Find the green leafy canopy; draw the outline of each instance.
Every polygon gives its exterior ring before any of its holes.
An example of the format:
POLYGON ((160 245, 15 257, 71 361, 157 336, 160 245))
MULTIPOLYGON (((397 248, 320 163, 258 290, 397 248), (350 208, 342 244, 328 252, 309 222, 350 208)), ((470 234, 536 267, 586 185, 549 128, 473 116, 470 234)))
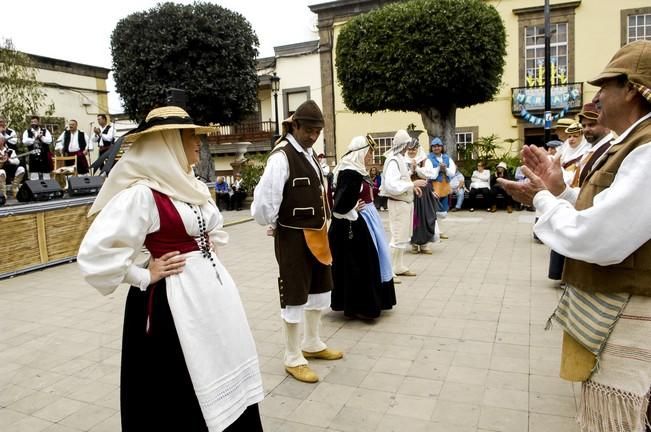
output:
POLYGON ((490 100, 498 92, 505 62, 506 33, 502 20, 495 8, 480 0, 412 0, 388 5, 352 19, 341 29, 336 48, 336 70, 346 105, 355 112, 371 113, 382 110, 409 111, 422 112, 431 107, 465 107, 490 100))
POLYGON ((140 120, 154 107, 165 105, 167 88, 179 88, 187 91, 187 111, 198 123, 233 123, 255 108, 258 83, 255 60, 257 53, 258 40, 249 23, 243 16, 215 4, 197 2, 191 5, 163 3, 147 11, 132 14, 119 21, 111 36, 111 46, 116 89, 123 99, 126 112, 134 118, 140 120))

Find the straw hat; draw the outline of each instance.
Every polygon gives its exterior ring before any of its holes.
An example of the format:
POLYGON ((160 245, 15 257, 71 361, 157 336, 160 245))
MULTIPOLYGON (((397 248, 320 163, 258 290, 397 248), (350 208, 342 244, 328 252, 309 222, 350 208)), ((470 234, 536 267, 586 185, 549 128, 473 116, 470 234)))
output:
POLYGON ((138 127, 130 131, 126 134, 124 139, 125 143, 133 143, 145 134, 160 131, 178 129, 194 129, 195 135, 209 134, 217 131, 217 127, 202 126, 196 125, 186 111, 179 107, 175 106, 166 106, 151 110, 144 121, 140 123, 138 127))
POLYGON ((574 123, 574 120, 573 120, 569 118, 561 118, 557 120, 555 128, 562 128, 564 129, 570 126, 574 123))
POLYGON ((575 122, 564 130, 567 134, 581 133, 583 132, 583 128, 581 124, 577 122, 575 122))

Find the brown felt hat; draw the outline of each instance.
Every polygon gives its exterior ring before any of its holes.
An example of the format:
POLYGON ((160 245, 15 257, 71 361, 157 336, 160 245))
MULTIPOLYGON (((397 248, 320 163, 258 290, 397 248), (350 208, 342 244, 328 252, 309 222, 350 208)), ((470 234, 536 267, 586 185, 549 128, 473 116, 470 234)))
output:
POLYGON ((579 119, 584 118, 592 120, 597 120, 599 116, 599 112, 596 104, 591 102, 584 104, 582 110, 578 115, 579 119))
POLYGON ((588 82, 593 85, 597 86, 601 86, 604 81, 623 75, 625 75, 630 82, 651 88, 651 41, 641 40, 629 43, 618 50, 604 69, 598 76, 588 82))
POLYGON ((312 100, 307 100, 298 107, 292 116, 292 120, 298 121, 302 124, 306 124, 307 126, 323 128, 324 124, 324 120, 322 112, 318 105, 312 100))

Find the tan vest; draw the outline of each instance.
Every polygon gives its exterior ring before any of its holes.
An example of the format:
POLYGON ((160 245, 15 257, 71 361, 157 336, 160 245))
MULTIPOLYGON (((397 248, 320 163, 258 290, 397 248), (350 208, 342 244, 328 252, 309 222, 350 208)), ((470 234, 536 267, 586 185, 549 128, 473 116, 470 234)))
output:
MULTIPOLYGON (((566 258, 563 274, 563 281, 587 292, 616 293, 629 293, 637 295, 651 296, 651 240, 647 242, 620 263, 608 266, 602 266, 572 259, 566 258)), ((577 210, 584 210, 593 206, 593 200, 596 195, 611 186, 622 162, 633 150, 642 145, 651 142, 651 119, 647 119, 640 124, 621 142, 612 146, 604 157, 587 176, 582 186, 575 205, 577 210)), ((619 229, 626 229, 626 227, 604 227, 603 235, 611 235, 619 229)), ((624 203, 617 211, 628 212, 624 203)), ((640 191, 640 199, 645 199, 644 191, 640 191)), ((637 217, 651 217, 651 215, 637 215, 637 217)))

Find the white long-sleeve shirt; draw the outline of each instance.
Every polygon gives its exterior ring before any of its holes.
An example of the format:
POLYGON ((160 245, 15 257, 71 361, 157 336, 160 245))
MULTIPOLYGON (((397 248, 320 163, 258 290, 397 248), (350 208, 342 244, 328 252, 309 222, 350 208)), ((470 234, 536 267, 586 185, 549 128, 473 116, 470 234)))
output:
MULTIPOLYGON (((4 164, 19 165, 20 161, 19 160, 16 156, 16 152, 12 149, 6 146, 6 143, 5 146, 1 149, 0 150, 0 158, 7 156, 8 156, 8 158, 4 164)), ((2 169, 1 165, 0 169, 2 169)))
POLYGON ((409 178, 406 161, 403 155, 399 154, 385 160, 384 168, 383 168, 381 189, 380 196, 397 197, 408 192, 413 191, 413 183, 409 178))
MULTIPOLYGON (((430 160, 425 158, 423 166, 416 165, 415 172, 418 177, 422 179, 427 179, 434 180, 438 177, 439 171, 439 167, 434 168, 430 160)), ((407 163, 410 170, 411 170, 412 160, 406 158, 407 163)))
MULTIPOLYGON (((270 156, 262 176, 254 191, 254 199, 251 206, 251 214, 258 224, 263 225, 269 225, 275 228, 283 196, 283 189, 289 177, 289 164, 287 158, 283 152, 277 152, 270 156)), ((321 175, 321 169, 315 161, 312 148, 304 149, 300 145, 291 134, 287 134, 288 145, 292 145, 296 150, 304 155, 317 174, 321 175)))
MULTIPOLYGON (((28 133, 27 129, 23 134, 22 141, 25 145, 30 146, 34 145, 35 140, 37 133, 32 134, 34 135, 34 136, 30 138, 28 133)), ((45 130, 45 134, 41 136, 40 141, 45 144, 51 144, 52 142, 52 137, 50 133, 46 128, 45 130)))
POLYGON ((2 133, 8 145, 15 147, 17 144, 17 135, 16 131, 8 128, 6 128, 2 133))
POLYGON ((110 123, 104 126, 97 126, 100 130, 100 134, 96 134, 93 130, 90 135, 91 137, 91 143, 100 147, 109 146, 113 143, 115 135, 115 130, 113 125, 114 124, 110 123), (107 126, 109 127, 106 133, 103 133, 107 126))
POLYGON ((471 182, 470 187, 471 189, 490 188, 490 170, 485 169, 481 172, 477 170, 473 171, 471 178, 471 182))
MULTIPOLYGON (((68 149, 70 153, 76 152, 80 150, 79 142, 79 138, 80 134, 86 134, 82 131, 78 130, 74 132, 71 132, 70 141, 68 149)), ((55 150, 62 151, 64 147, 64 140, 65 132, 59 136, 56 142, 55 146, 55 150)), ((86 137, 86 151, 89 151, 93 149, 93 142, 86 137)))
MULTIPOLYGON (((449 166, 447 166, 446 171, 445 173, 449 181, 449 179, 450 179, 456 174, 457 170, 456 164, 452 158, 449 158, 449 166)), ((435 156, 435 157, 439 163, 439 165, 444 162, 442 154, 441 156, 435 156)), ((439 166, 438 165, 435 169, 439 170, 439 166)), ((437 175, 438 177, 438 172, 437 175)))
MULTIPOLYGON (((574 208, 578 193, 578 188, 566 188, 562 194, 555 198, 549 191, 540 191, 534 198, 534 206, 541 211, 541 216, 534 228, 536 235, 551 248, 564 256, 583 261, 600 265, 613 265, 621 262, 651 238, 651 201, 640 196, 648 186, 648 174, 651 170, 651 141, 633 150, 623 161, 610 187, 595 196, 592 207, 579 211, 574 208)), ((612 141, 613 145, 623 141, 638 124, 651 116, 650 113, 640 119, 616 139, 612 141)))

